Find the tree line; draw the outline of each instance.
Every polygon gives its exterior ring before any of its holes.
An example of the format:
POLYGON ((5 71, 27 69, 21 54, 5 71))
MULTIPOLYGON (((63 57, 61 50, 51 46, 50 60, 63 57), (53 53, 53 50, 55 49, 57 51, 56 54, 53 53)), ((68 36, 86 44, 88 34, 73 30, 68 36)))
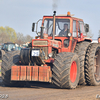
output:
POLYGON ((0 43, 11 42, 13 42, 19 44, 23 44, 27 42, 31 42, 33 38, 34 37, 32 37, 29 35, 24 36, 23 33, 18 32, 17 34, 14 29, 8 26, 5 27, 1 26, 0 29, 0 43))

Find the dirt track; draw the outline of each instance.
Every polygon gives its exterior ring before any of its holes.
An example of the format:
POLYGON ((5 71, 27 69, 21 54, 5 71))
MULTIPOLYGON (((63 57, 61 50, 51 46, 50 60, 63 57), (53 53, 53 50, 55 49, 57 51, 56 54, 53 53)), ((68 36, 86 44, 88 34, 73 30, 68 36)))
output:
POLYGON ((58 89, 54 86, 50 85, 52 84, 46 83, 39 83, 35 82, 34 84, 35 85, 30 88, 26 87, 4 87, 0 86, 0 94, 7 94, 10 96, 6 99, 9 100, 99 100, 97 99, 96 99, 96 95, 99 94, 100 96, 100 86, 79 86, 75 89, 70 90, 66 89, 58 89))

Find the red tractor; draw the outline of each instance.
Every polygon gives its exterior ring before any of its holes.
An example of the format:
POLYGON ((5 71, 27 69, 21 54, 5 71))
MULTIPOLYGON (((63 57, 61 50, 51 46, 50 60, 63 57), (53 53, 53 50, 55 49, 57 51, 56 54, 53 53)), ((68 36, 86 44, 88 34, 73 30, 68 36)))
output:
MULTIPOLYGON (((10 86, 17 85, 21 82, 39 81, 44 82, 48 82, 52 83, 61 88, 76 88, 78 84, 83 85, 87 84, 88 85, 100 85, 100 68, 99 63, 100 55, 99 50, 100 52, 100 47, 97 43, 93 44, 91 42, 92 40, 87 37, 87 32, 89 32, 89 26, 88 24, 84 24, 83 20, 78 18, 72 17, 69 12, 65 15, 61 16, 63 15, 56 16, 56 12, 54 10, 54 15, 52 16, 43 16, 43 18, 41 28, 41 32, 37 32, 38 36, 34 39, 32 41, 30 48, 26 48, 19 51, 7 52, 9 53, 5 54, 2 60, 1 71, 2 75, 3 83, 6 86, 10 86)), ((35 27, 35 23, 33 23, 32 30, 33 32, 35 27)))

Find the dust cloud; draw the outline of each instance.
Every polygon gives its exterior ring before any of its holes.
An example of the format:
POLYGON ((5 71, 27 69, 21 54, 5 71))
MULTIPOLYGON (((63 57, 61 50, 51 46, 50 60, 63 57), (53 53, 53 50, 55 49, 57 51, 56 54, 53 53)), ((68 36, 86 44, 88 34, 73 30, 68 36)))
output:
POLYGON ((60 0, 53 0, 52 9, 54 11, 56 11, 58 7, 58 1, 60 0))

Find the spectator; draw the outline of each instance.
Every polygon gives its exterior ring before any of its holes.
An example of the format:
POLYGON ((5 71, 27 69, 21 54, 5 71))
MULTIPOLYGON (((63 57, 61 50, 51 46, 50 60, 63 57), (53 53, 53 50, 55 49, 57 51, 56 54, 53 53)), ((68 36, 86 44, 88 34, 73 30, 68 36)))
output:
POLYGON ((98 37, 98 43, 100 43, 100 37, 98 37))

